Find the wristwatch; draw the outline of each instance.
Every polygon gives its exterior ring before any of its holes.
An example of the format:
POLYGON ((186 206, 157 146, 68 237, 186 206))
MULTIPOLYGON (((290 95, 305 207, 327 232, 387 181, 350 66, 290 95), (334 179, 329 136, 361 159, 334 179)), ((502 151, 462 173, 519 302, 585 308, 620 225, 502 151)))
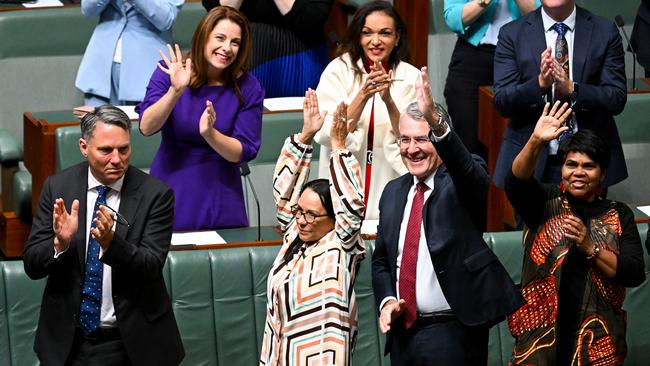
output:
POLYGON ((484 8, 488 6, 490 1, 491 0, 477 0, 478 4, 481 8, 484 8))

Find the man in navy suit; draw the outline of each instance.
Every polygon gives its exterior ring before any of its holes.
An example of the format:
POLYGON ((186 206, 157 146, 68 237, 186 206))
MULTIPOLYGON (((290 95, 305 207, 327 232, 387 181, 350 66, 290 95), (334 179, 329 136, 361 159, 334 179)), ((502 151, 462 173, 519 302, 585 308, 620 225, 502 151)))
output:
POLYGON ((417 101, 408 106, 399 121, 400 136, 398 142, 402 159, 409 172, 387 184, 380 199, 380 217, 372 265, 374 293, 380 314, 379 321, 381 332, 389 332, 385 351, 391 353, 391 365, 485 365, 487 361, 488 329, 524 304, 522 297, 504 268, 483 240, 489 181, 486 166, 481 158, 471 155, 459 138, 450 128, 446 114, 440 105, 433 103, 426 68, 422 68, 422 82, 416 85, 417 101))
POLYGON ((116 107, 104 105, 85 115, 81 122, 82 137, 79 142, 80 149, 87 161, 69 168, 47 179, 42 190, 37 211, 23 255, 25 271, 33 279, 47 278, 35 340, 34 349, 42 365, 178 365, 184 356, 184 350, 162 274, 172 234, 174 196, 172 191, 162 183, 129 164, 131 152, 130 135, 130 121, 126 114, 116 107))
MULTIPOLYGON (((495 54, 494 73, 495 106, 502 115, 511 119, 505 132, 494 175, 494 182, 499 187, 503 187, 504 179, 511 168, 513 160, 528 140, 546 102, 561 100, 570 102, 574 113, 571 123, 572 130, 588 129, 593 131, 607 142, 611 150, 611 163, 604 182, 605 187, 624 180, 628 175, 620 140, 613 117, 623 110, 627 97, 623 47, 618 29, 614 23, 575 5, 575 0, 542 0, 542 7, 501 28, 495 54), (568 61, 561 65, 556 58, 560 37, 564 37, 565 44, 568 48, 568 61)), ((536 178, 547 183, 558 183, 560 179, 560 163, 556 155, 557 141, 552 141, 546 148, 538 162, 535 173, 536 178)))

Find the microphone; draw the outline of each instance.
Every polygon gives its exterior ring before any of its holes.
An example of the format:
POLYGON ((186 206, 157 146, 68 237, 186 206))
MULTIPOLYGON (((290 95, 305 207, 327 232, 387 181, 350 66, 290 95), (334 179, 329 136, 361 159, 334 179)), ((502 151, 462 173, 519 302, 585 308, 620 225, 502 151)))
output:
POLYGON ((251 188, 256 205, 257 209, 257 241, 262 241, 261 234, 261 213, 259 200, 256 194, 254 187, 250 178, 250 174, 251 172, 247 162, 240 162, 240 172, 245 181, 251 188))
POLYGON ((621 29, 628 45, 627 50, 631 52, 633 57, 633 70, 632 89, 636 91, 636 68, 637 58, 636 53, 634 49, 631 44, 630 39, 627 34, 624 28, 624 21, 621 15, 615 15, 615 21, 616 25, 621 29))

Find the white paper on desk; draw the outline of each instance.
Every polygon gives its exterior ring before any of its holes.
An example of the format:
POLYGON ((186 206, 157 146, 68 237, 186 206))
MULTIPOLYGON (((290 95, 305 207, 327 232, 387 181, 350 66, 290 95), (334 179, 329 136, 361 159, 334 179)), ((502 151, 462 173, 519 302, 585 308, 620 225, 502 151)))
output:
POLYGON ((650 205, 646 205, 644 206, 637 206, 637 210, 638 209, 648 216, 650 217, 650 205))
POLYGON ((57 0, 38 0, 33 2, 27 3, 23 3, 22 5, 27 8, 46 7, 51 7, 64 6, 62 5, 64 4, 57 0))
POLYGON ((135 106, 115 106, 124 112, 125 113, 126 113, 130 120, 136 120, 140 117, 139 116, 135 111, 135 106))
POLYGON ((362 224, 361 230, 361 234, 364 235, 376 235, 377 231, 378 224, 378 220, 364 220, 362 224))
POLYGON ((279 98, 265 98, 263 104, 266 109, 270 111, 278 111, 303 110, 303 103, 304 97, 283 97, 279 98))
POLYGON ((172 233, 171 244, 174 245, 199 245, 220 244, 224 244, 227 242, 215 231, 197 231, 193 232, 172 233))

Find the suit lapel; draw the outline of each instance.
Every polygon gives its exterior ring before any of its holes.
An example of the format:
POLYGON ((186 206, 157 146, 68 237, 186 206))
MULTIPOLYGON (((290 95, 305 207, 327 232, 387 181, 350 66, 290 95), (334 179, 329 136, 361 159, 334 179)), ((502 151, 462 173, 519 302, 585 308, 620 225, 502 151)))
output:
POLYGON ((389 226, 398 229, 390 232, 393 234, 387 241, 389 243, 394 243, 394 245, 387 246, 391 251, 392 258, 397 258, 397 253, 399 237, 401 225, 405 212, 404 212, 410 188, 413 184, 413 177, 410 173, 400 177, 400 183, 395 193, 395 196, 392 214, 393 219, 389 226))
POLYGON ((544 28, 541 13, 541 6, 535 11, 534 16, 528 17, 528 29, 526 29, 525 34, 527 34, 526 39, 530 43, 529 52, 531 52, 531 59, 536 61, 535 66, 538 73, 540 68, 541 60, 541 54, 547 47, 544 28))
POLYGON ((579 82, 583 82, 583 72, 589 48, 591 44, 591 40, 593 25, 589 16, 581 8, 577 7, 576 10, 576 17, 575 30, 573 44, 573 59, 572 63, 573 71, 573 80, 579 82))
POLYGON ((87 199, 88 189, 88 164, 82 164, 79 169, 78 178, 74 183, 77 186, 73 188, 73 197, 79 200, 78 223, 78 228, 76 233, 73 238, 72 243, 76 246, 80 268, 85 268, 86 244, 87 199))
MULTIPOLYGON (((135 218, 141 195, 137 194, 142 181, 134 172, 133 169, 137 169, 130 166, 127 170, 121 192, 119 212, 129 223, 131 225, 133 225, 135 218)), ((127 225, 118 223, 116 227, 116 235, 126 239, 129 227, 127 225)))

